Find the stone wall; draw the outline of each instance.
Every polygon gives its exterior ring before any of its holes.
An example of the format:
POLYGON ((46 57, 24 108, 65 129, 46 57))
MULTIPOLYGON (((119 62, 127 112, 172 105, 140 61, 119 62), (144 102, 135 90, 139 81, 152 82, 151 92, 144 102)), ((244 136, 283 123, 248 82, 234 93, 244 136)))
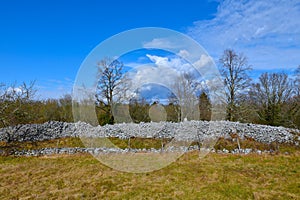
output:
POLYGON ((0 129, 0 141, 4 141, 8 142, 13 141, 41 141, 51 139, 66 137, 117 137, 123 139, 131 137, 156 138, 175 138, 178 140, 202 140, 213 137, 214 138, 221 137, 228 138, 235 134, 236 134, 242 139, 246 138, 251 138, 259 142, 268 143, 274 142, 285 143, 289 143, 299 145, 300 135, 300 131, 296 129, 291 129, 280 127, 276 127, 261 125, 238 123, 239 122, 218 121, 214 122, 198 121, 189 121, 178 123, 167 122, 151 123, 145 123, 135 124, 131 123, 127 124, 120 124, 100 126, 94 127, 83 122, 71 123, 51 121, 43 124, 30 124, 20 125, 0 129))

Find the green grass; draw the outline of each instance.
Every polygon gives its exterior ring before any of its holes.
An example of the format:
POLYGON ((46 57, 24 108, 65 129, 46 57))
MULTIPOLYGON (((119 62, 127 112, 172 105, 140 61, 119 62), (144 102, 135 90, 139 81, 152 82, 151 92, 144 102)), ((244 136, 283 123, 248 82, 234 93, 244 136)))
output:
POLYGON ((265 154, 259 155, 254 154, 244 155, 237 155, 209 154, 200 160, 197 152, 191 152, 184 155, 175 162, 165 168, 155 172, 139 174, 119 172, 105 166, 88 154, 65 155, 44 157, 0 157, 0 199, 300 199, 300 151, 296 151, 289 155, 280 154, 276 155, 265 154))

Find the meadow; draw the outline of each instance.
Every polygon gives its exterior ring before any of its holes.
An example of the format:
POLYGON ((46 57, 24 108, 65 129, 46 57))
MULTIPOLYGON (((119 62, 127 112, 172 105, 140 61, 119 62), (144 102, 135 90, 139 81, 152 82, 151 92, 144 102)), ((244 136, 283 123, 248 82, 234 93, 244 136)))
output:
POLYGON ((175 162, 160 170, 147 173, 127 173, 114 170, 102 164, 89 154, 57 155, 33 157, 0 156, 0 199, 300 199, 300 150, 293 148, 288 154, 279 152, 275 154, 265 153, 260 155, 256 154, 240 155, 211 153, 200 159, 197 151, 186 153, 175 162))

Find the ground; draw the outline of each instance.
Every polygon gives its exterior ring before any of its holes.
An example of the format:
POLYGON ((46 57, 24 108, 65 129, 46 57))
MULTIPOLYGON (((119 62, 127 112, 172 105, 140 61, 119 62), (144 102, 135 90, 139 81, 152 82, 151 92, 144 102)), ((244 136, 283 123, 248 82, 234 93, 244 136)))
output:
POLYGON ((43 157, 20 157, 4 156, 0 157, 0 199, 300 199, 300 152, 296 150, 288 154, 282 153, 256 155, 258 154, 241 155, 221 154, 211 153, 200 159, 197 151, 186 153, 175 162, 168 166, 156 172, 136 174, 117 171, 105 166, 88 154, 62 155, 43 157))

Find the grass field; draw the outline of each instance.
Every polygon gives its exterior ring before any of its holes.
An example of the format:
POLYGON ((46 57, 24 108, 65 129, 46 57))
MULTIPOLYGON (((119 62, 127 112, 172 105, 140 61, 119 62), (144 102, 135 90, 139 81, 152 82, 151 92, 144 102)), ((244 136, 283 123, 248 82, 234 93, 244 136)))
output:
POLYGON ((288 155, 282 154, 273 155, 267 154, 259 155, 255 154, 243 155, 219 154, 211 153, 200 160, 196 151, 185 154, 175 162, 167 167, 155 172, 138 174, 119 172, 105 166, 88 154, 65 155, 44 157, 0 157, 0 199, 300 199, 300 154, 298 150, 288 155))

